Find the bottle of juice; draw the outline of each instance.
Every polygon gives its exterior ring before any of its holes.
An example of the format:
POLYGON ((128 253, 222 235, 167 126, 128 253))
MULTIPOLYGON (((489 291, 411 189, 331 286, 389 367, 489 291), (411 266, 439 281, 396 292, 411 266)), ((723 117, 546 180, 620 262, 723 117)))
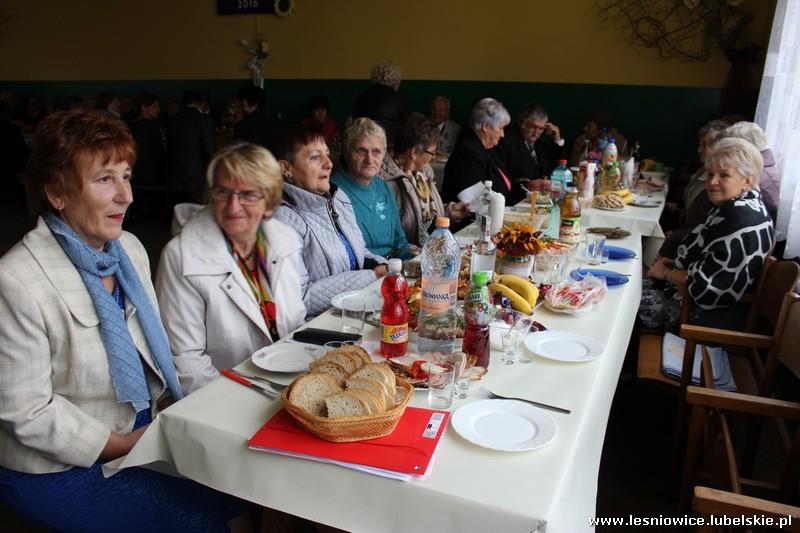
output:
POLYGON ((487 287, 488 273, 483 271, 479 271, 472 274, 470 288, 465 297, 464 306, 465 330, 462 350, 467 356, 468 361, 472 357, 475 361, 475 365, 488 368, 490 352, 490 327, 492 306, 489 292, 487 287))
POLYGON ((436 228, 424 245, 421 259, 422 281, 422 293, 417 332, 418 337, 417 346, 420 353, 432 352, 453 353, 456 334, 456 322, 457 282, 460 263, 460 247, 449 230, 449 217, 436 217, 436 228))
POLYGON ((561 207, 561 216, 559 236, 559 240, 567 244, 578 244, 580 235, 581 207, 576 186, 574 182, 570 182, 567 186, 567 192, 561 207))
POLYGON ((380 315, 381 329, 381 341, 380 346, 382 357, 389 358, 402 356, 407 353, 408 343, 408 328, 409 312, 407 304, 409 289, 408 283, 402 274, 402 261, 398 258, 389 259, 388 272, 381 285, 381 291, 384 301, 380 315))

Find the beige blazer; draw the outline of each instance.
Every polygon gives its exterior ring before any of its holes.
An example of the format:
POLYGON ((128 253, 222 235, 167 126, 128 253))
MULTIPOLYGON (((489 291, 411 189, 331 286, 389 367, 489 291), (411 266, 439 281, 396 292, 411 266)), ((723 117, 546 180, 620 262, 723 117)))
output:
MULTIPOLYGON (((250 286, 228 249, 225 236, 213 217, 212 207, 208 206, 196 213, 164 248, 159 264, 156 284, 162 319, 168 334, 178 374, 184 393, 191 393, 219 376, 219 370, 236 366, 257 350, 273 342, 250 286)), ((303 324, 306 314, 300 272, 302 257, 302 243, 296 233, 277 219, 262 222, 267 248, 267 274, 271 299, 275 302, 277 312, 276 323, 279 335, 284 337, 303 324)))
MULTIPOLYGON (((96 462, 112 431, 127 434, 132 428, 136 415, 129 403, 118 403, 115 396, 94 305, 77 270, 58 244, 41 217, 36 227, 0 259, 0 465, 20 472, 41 473, 63 471, 75 466, 87 467, 96 462)), ((129 331, 144 361, 152 397, 160 398, 165 390, 165 381, 154 363, 134 307, 128 302, 125 310, 129 331)), ((120 242, 130 258, 158 312, 146 253, 140 242, 132 235, 123 232, 120 242)))

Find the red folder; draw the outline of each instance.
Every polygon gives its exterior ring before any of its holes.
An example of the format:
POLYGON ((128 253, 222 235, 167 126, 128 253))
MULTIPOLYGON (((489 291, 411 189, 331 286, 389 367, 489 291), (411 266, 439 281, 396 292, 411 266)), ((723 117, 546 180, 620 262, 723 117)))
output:
POLYGON ((407 480, 424 477, 429 473, 433 457, 450 416, 450 412, 408 407, 392 433, 387 436, 369 440, 343 443, 333 443, 313 435, 297 425, 289 413, 284 409, 279 410, 247 443, 251 449, 330 463, 396 479, 407 480))

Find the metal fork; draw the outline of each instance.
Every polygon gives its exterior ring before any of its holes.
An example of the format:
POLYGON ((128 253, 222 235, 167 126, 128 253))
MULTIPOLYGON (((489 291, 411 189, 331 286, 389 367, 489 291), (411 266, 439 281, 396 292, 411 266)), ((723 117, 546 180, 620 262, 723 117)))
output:
POLYGON ((485 388, 486 387, 481 387, 482 390, 488 394, 491 398, 496 399, 516 400, 528 403, 544 409, 546 409, 565 414, 570 414, 571 410, 566 409, 535 401, 527 399, 512 397, 503 396, 492 392, 485 388))

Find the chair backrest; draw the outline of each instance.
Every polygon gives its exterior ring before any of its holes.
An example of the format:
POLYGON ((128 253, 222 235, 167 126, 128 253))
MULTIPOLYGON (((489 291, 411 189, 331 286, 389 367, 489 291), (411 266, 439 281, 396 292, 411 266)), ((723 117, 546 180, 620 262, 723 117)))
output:
POLYGON ((775 354, 777 360, 788 368, 800 379, 800 346, 797 345, 800 340, 800 304, 800 296, 794 293, 787 293, 784 298, 780 311, 786 315, 780 319, 779 330, 775 330, 778 343, 776 347, 775 354))
POLYGON ((772 332, 777 326, 783 298, 786 293, 793 292, 800 278, 800 265, 791 261, 779 261, 770 256, 763 265, 756 291, 754 301, 748 318, 747 331, 754 332, 760 320, 765 320, 769 325, 772 332))

